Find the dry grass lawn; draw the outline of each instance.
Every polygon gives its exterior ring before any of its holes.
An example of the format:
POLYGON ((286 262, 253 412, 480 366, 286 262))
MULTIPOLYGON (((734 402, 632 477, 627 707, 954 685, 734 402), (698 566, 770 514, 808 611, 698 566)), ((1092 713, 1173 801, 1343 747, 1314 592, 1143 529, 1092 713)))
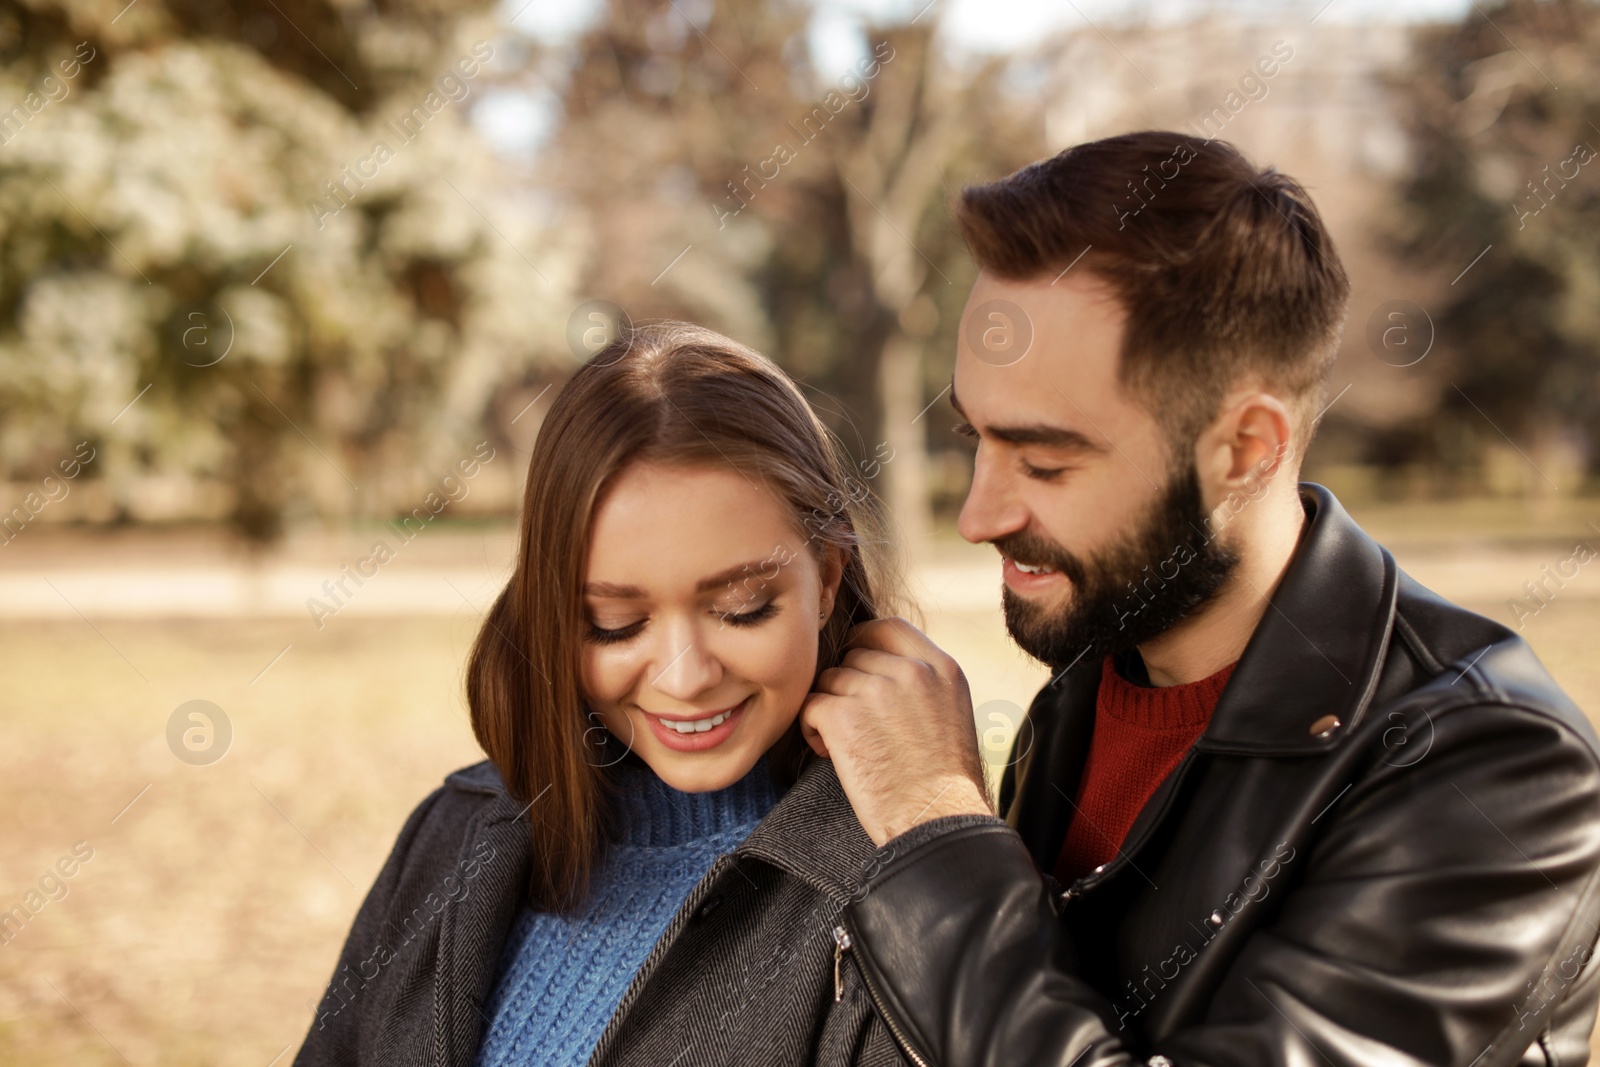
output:
MULTIPOLYGON (((351 918, 407 813, 448 771, 479 758, 465 718, 460 675, 478 620, 466 606, 455 617, 339 618, 309 639, 306 621, 16 620, 0 623, 0 805, 7 827, 0 845, 0 907, 10 909, 80 840, 94 853, 65 883, 66 896, 49 902, 0 953, 0 1065, 145 1064, 282 1067, 292 1059, 351 918), (175 760, 165 738, 168 716, 180 703, 199 698, 214 701, 230 718, 236 735, 225 758, 206 767, 175 760), (263 668, 290 642, 294 647, 262 675, 263 668)), ((1503 551, 1461 538, 1449 517, 1427 526, 1398 513, 1374 513, 1374 529, 1395 535, 1402 564, 1448 576, 1450 551, 1473 551, 1471 606, 1509 622, 1504 598, 1516 595, 1533 559, 1560 560, 1567 523, 1512 531, 1522 539, 1503 551)), ((967 665, 976 699, 1025 701, 1044 675, 1007 644, 996 613, 931 616, 932 635, 967 665)), ((1575 586, 1529 623, 1526 634, 1559 680, 1587 710, 1600 709, 1600 665, 1593 654, 1600 600, 1575 586)))

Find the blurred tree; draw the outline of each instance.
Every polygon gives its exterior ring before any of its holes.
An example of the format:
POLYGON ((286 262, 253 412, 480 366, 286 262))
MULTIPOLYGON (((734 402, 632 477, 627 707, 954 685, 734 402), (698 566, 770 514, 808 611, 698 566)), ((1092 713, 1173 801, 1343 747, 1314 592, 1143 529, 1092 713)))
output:
POLYGON ((811 6, 792 0, 609 0, 602 17, 579 40, 552 157, 558 183, 593 221, 598 255, 584 276, 587 292, 619 302, 632 317, 676 316, 705 322, 768 352, 797 378, 857 460, 861 477, 886 499, 908 547, 918 550, 929 534, 928 425, 921 412, 946 384, 954 355, 954 332, 972 271, 945 207, 945 194, 966 181, 997 176, 1038 155, 1041 125, 1035 109, 1005 97, 999 60, 954 67, 937 43, 934 18, 867 28, 854 68, 831 77, 816 69, 805 42, 811 6))
POLYGON ((1515 0, 1496 9, 1475 9, 1458 24, 1417 30, 1413 62, 1395 88, 1411 141, 1413 166, 1401 189, 1393 240, 1400 254, 1451 279, 1448 304, 1433 315, 1447 358, 1429 366, 1448 379, 1433 428, 1433 457, 1455 466, 1481 463, 1486 448, 1503 445, 1496 426, 1537 456, 1577 434, 1592 472, 1600 458, 1591 447, 1600 436, 1600 184, 1600 5, 1582 0, 1515 0))
POLYGON ((97 449, 87 473, 109 487, 115 515, 132 519, 224 517, 257 542, 280 536, 286 516, 407 513, 483 432, 484 409, 499 384, 558 352, 576 250, 541 230, 509 191, 466 115, 497 66, 491 1, 396 0, 377 6, 345 0, 74 2, 0 1, 0 308, 0 477, 23 483, 43 477, 83 439, 97 449))

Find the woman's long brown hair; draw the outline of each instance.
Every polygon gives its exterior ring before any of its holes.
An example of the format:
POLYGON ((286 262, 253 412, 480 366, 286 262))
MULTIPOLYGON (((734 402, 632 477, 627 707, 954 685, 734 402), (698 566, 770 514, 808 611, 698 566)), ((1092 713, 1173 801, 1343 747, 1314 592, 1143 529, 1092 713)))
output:
MULTIPOLYGON (((596 716, 588 715, 580 688, 580 644, 587 625, 581 597, 593 511, 618 473, 637 461, 732 468, 784 502, 820 564, 828 547, 842 549, 847 560, 834 610, 819 636, 818 674, 841 661, 849 628, 904 606, 881 512, 864 476, 856 477, 843 449, 782 370, 760 354, 707 328, 669 321, 627 331, 577 371, 554 401, 532 450, 522 509, 519 550, 513 575, 484 620, 469 661, 466 685, 473 732, 515 798, 529 807, 534 861, 528 901, 541 910, 571 910, 581 904, 609 832, 608 773, 597 740, 608 737, 596 716)), ((796 724, 768 757, 776 773, 791 780, 808 754, 796 724)))

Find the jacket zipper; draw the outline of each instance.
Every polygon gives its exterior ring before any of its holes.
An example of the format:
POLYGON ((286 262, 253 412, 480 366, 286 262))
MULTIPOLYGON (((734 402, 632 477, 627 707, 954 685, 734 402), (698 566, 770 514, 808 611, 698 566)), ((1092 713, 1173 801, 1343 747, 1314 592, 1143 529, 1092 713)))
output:
MULTIPOLYGON (((918 1067, 929 1067, 928 1061, 915 1051, 904 1033, 897 1024, 866 973, 866 968, 860 965, 858 960, 857 970, 880 1018, 882 1019, 903 1052, 918 1067)), ((838 925, 832 930, 835 941, 835 997, 836 1003, 842 996, 842 978, 840 970, 843 954, 853 949, 853 939, 844 926, 838 925)))
POLYGON ((1073 898, 1083 896, 1086 892, 1115 875, 1132 862, 1131 857, 1144 843, 1167 814, 1187 772, 1194 762, 1196 750, 1192 745, 1178 765, 1163 784, 1159 807, 1145 824, 1139 839, 1130 843, 1126 842, 1115 857, 1100 871, 1080 878, 1064 891, 1060 898, 1063 906, 1073 898))

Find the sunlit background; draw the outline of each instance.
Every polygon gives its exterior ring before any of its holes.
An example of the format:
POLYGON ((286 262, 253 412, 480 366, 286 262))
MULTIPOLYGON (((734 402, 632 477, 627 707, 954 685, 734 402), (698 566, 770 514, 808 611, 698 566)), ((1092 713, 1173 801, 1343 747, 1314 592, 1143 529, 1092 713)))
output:
POLYGON ((1306 477, 1327 484, 1425 585, 1520 630, 1583 707, 1600 711, 1597 441, 1600 415, 1600 6, 1582 2, 1109 3, 1086 0, 522 0, 498 5, 474 0, 10 0, 0 5, 0 909, 0 1064, 288 1064, 350 922, 406 814, 449 770, 477 760, 460 686, 467 647, 507 573, 527 452, 560 385, 620 320, 702 321, 772 355, 794 376, 890 508, 926 627, 967 669, 984 753, 998 773, 1016 721, 1046 674, 1006 642, 996 555, 952 530, 971 467, 947 400, 959 313, 973 275, 946 206, 957 190, 1089 138, 1150 126, 1222 138, 1303 181, 1330 224, 1353 285, 1349 324, 1306 477))

